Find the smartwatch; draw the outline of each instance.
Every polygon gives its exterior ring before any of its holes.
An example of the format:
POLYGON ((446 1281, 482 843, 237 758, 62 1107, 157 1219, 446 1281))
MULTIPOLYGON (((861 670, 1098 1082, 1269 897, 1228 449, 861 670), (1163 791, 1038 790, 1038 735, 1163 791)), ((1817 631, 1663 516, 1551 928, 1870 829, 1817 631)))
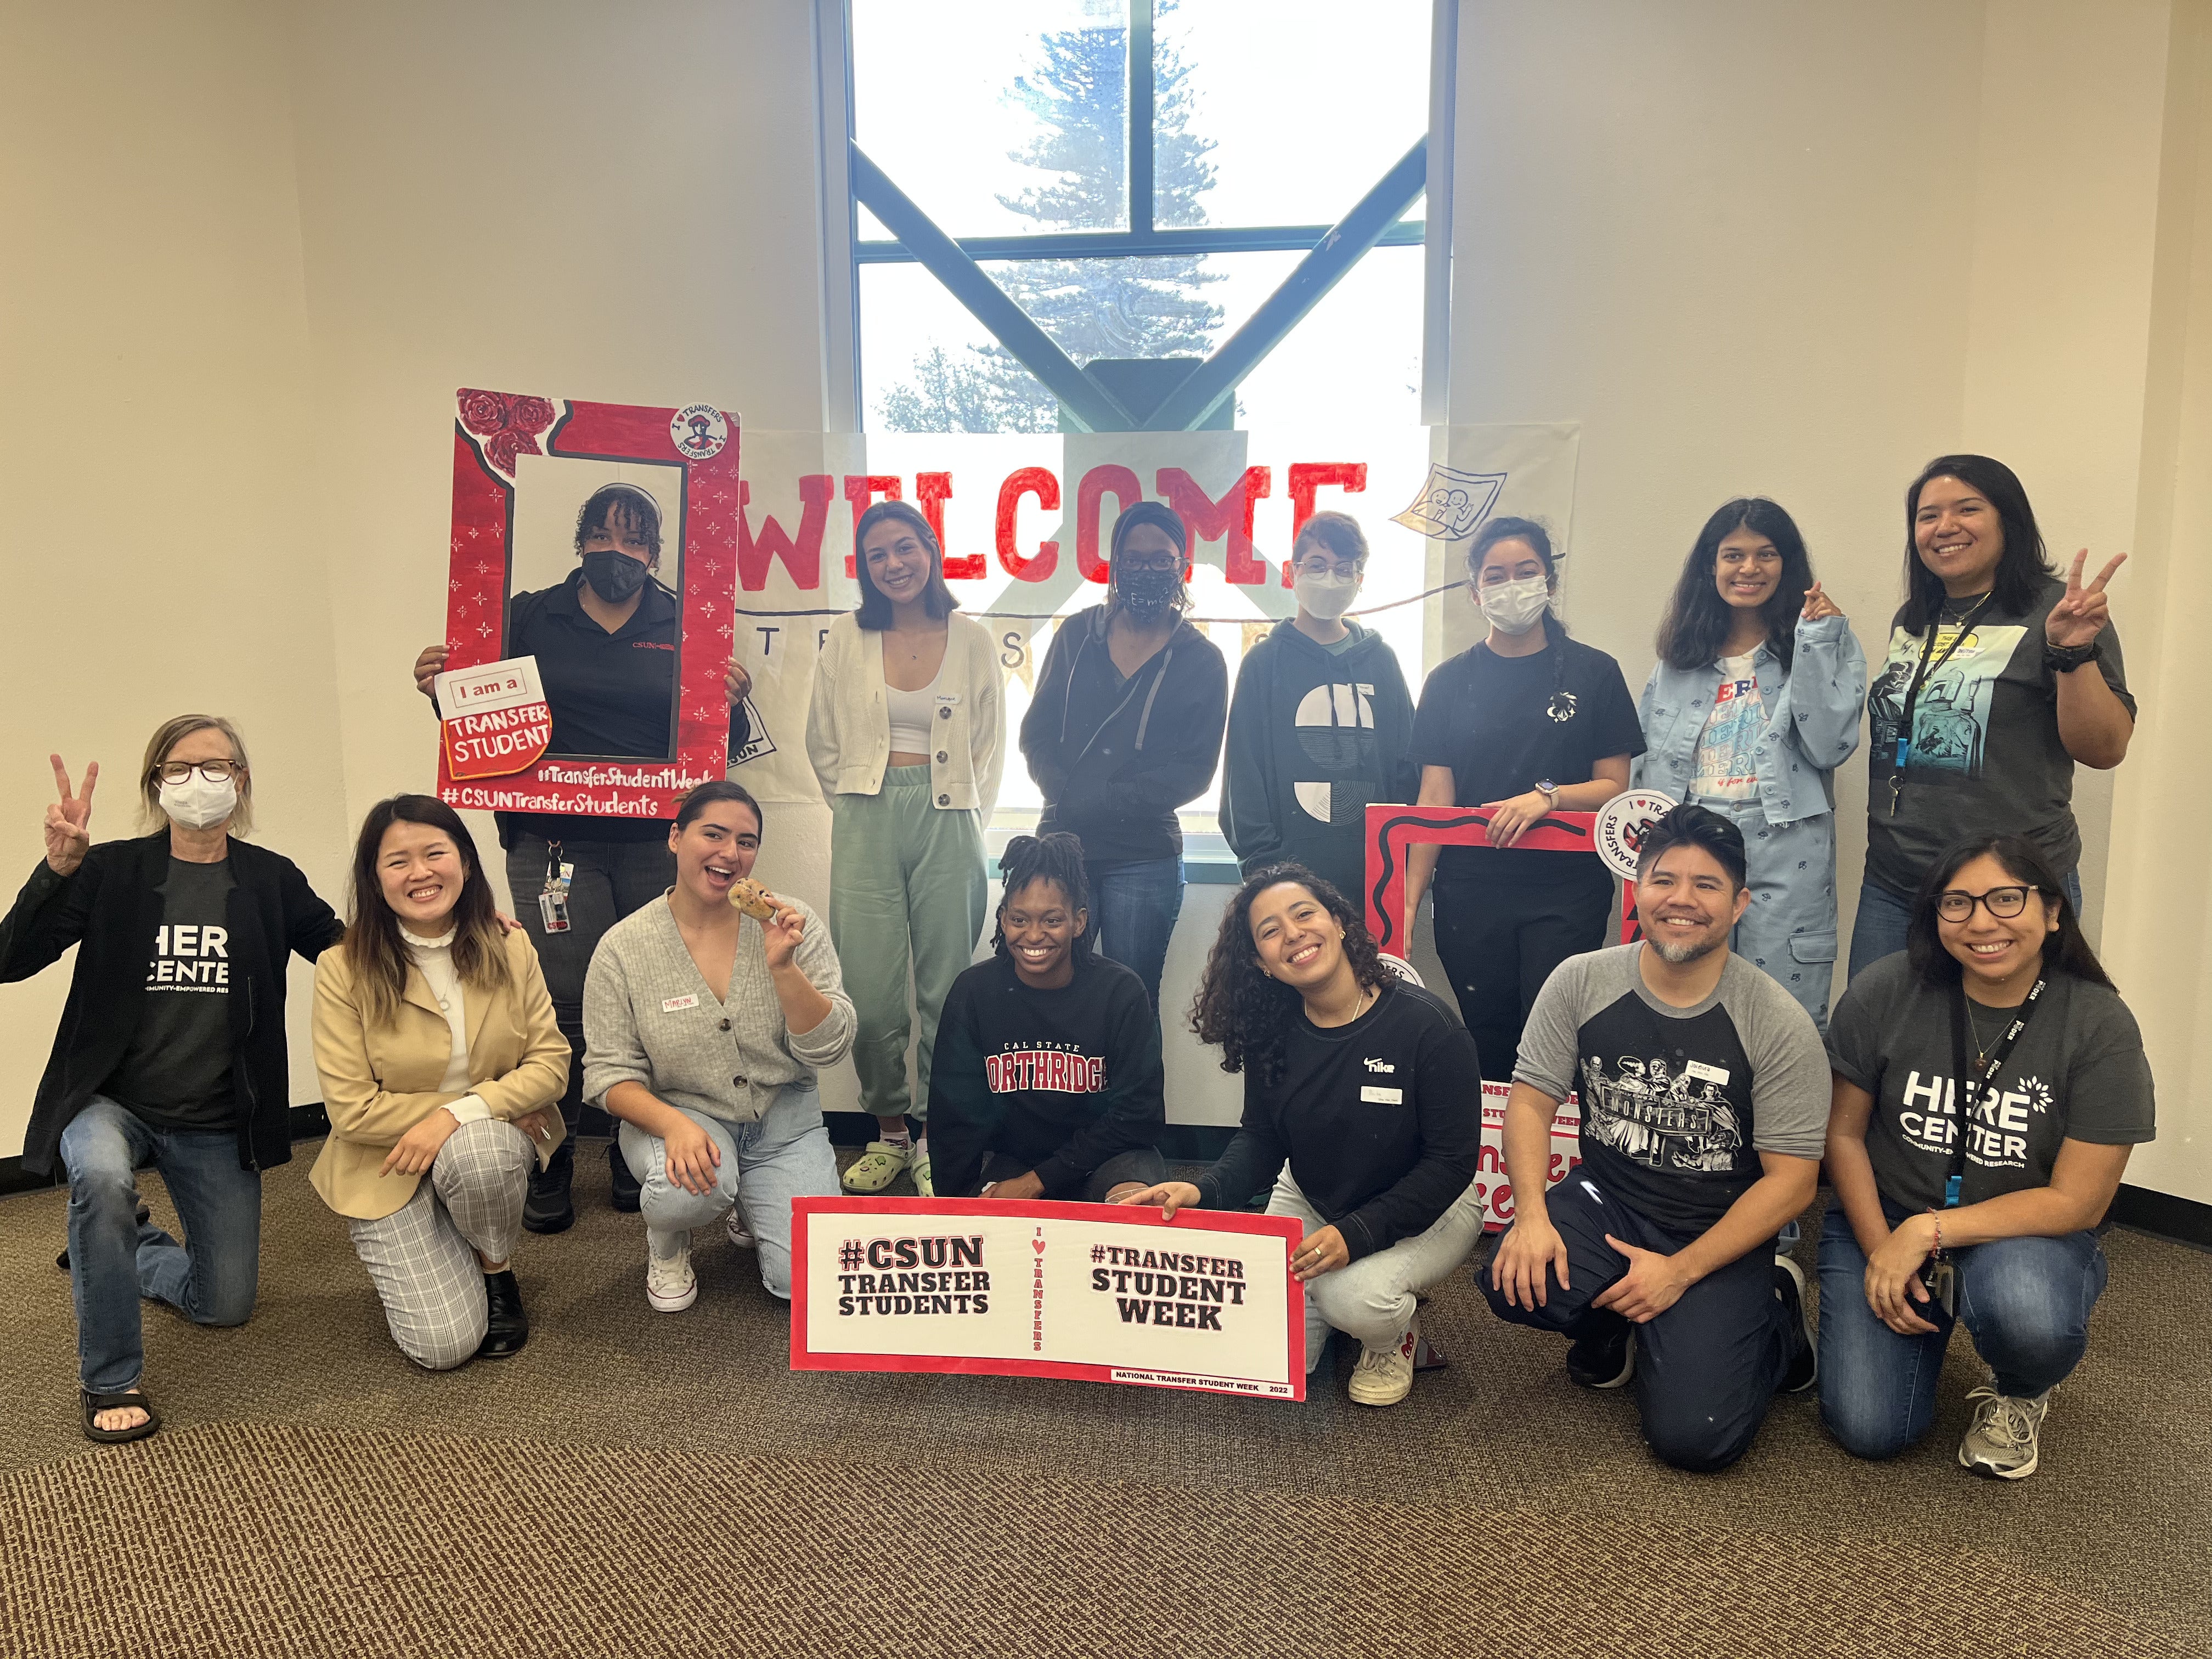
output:
POLYGON ((1547 810, 1558 811, 1557 797, 1559 787, 1554 781, 1547 778, 1537 780, 1534 786, 1534 789, 1545 796, 1547 803, 1547 810))

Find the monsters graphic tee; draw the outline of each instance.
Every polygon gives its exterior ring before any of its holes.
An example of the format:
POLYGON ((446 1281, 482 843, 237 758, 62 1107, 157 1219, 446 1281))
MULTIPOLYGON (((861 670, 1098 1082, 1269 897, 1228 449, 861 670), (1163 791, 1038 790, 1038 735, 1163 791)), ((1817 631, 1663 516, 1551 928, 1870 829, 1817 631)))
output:
POLYGON ((1794 998, 1765 973, 1731 953, 1713 994, 1695 1006, 1677 1008, 1662 1001, 1643 983, 1640 943, 1571 957, 1551 975, 1534 1004, 1519 1048, 1515 1078, 1559 1102, 1580 1087, 1583 1160, 1607 1194, 1662 1228, 1692 1237, 1709 1228, 1762 1176, 1761 1152, 1816 1159, 1823 1152, 1830 1096, 1829 1064, 1813 1021, 1794 998))
MULTIPOLYGON (((2057 733, 2056 678, 2043 660, 2045 619, 2065 588, 2056 580, 2045 582, 2025 615, 1992 606, 1923 680, 1917 700, 1903 794, 1893 816, 1891 781, 1904 703, 1928 638, 1893 623, 1887 661, 1869 688, 1869 878, 1895 893, 1911 895, 1944 848, 1963 836, 2009 829, 2022 833, 2062 874, 2079 864, 2081 841, 2070 805, 2075 763, 2057 733)), ((2109 624, 2096 640, 2096 667, 2133 715, 2136 704, 2126 688, 2120 643, 2109 624)), ((1973 602, 1946 601, 1933 649, 1938 659, 1959 635, 1957 619, 1973 602)))
POLYGON ((139 1022, 123 1058, 100 1090, 155 1128, 168 1132, 221 1131, 234 1127, 238 1119, 232 1089, 233 1042, 229 1003, 233 988, 227 913, 233 882, 228 861, 204 864, 171 859, 163 887, 163 915, 149 960, 139 1022))
POLYGON ((1756 799, 1755 752, 1765 731, 1767 718, 1756 679, 1753 652, 1717 660, 1721 675, 1713 703, 1695 750, 1691 797, 1700 801, 1741 801, 1756 799))

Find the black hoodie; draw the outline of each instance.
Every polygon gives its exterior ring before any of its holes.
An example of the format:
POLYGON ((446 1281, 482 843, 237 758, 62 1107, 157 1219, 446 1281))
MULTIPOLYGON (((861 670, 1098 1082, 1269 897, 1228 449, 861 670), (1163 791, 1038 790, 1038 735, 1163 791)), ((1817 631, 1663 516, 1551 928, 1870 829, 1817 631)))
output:
POLYGON ((1047 803, 1037 833, 1064 830, 1079 836, 1088 864, 1106 865, 1181 857, 1182 842, 1176 810, 1206 792, 1218 762, 1226 714, 1228 675, 1221 652, 1188 621, 1182 623, 1160 650, 1125 681, 1111 660, 1106 637, 1106 607, 1099 605, 1064 620, 1056 630, 1020 732, 1020 748, 1047 803))
POLYGON ((1411 803, 1419 791, 1419 769, 1408 758, 1414 707, 1395 653, 1381 635, 1352 622, 1341 653, 1332 653, 1285 620, 1244 655, 1230 714, 1221 816, 1223 830, 1247 877, 1271 863, 1304 862, 1358 905, 1365 866, 1364 809, 1369 803, 1411 803))

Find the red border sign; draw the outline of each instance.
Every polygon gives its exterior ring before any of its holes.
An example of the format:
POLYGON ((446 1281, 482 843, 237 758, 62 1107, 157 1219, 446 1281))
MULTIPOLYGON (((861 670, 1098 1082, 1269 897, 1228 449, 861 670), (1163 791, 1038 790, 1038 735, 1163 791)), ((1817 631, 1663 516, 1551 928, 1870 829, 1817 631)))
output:
MULTIPOLYGON (((1370 804, 1366 807, 1367 860, 1364 905, 1366 923, 1380 950, 1404 958, 1405 876, 1407 851, 1413 844, 1486 845, 1490 816, 1498 802, 1477 806, 1370 804)), ((1593 827, 1598 814, 1580 811, 1547 813, 1524 833, 1513 849, 1594 852, 1593 827)), ((1633 882, 1622 881, 1623 943, 1637 939, 1633 882)))

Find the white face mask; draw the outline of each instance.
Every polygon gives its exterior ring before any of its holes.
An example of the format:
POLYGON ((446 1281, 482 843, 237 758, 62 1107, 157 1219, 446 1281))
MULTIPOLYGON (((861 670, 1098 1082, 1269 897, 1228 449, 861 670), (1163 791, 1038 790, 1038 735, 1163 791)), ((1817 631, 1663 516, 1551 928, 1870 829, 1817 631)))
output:
POLYGON ((1351 608, 1359 592, 1361 583, 1358 576, 1301 571, 1294 577, 1293 590, 1301 607, 1316 617, 1331 621, 1340 618, 1351 608))
POLYGON ((1535 624, 1549 608, 1550 597, 1547 580, 1540 575, 1477 588, 1477 604, 1492 623, 1504 632, 1517 635, 1535 624))
POLYGON ((235 781, 211 782, 195 769, 183 784, 161 783, 158 799, 164 814, 177 823, 195 830, 207 829, 228 818, 235 810, 238 799, 235 781))

